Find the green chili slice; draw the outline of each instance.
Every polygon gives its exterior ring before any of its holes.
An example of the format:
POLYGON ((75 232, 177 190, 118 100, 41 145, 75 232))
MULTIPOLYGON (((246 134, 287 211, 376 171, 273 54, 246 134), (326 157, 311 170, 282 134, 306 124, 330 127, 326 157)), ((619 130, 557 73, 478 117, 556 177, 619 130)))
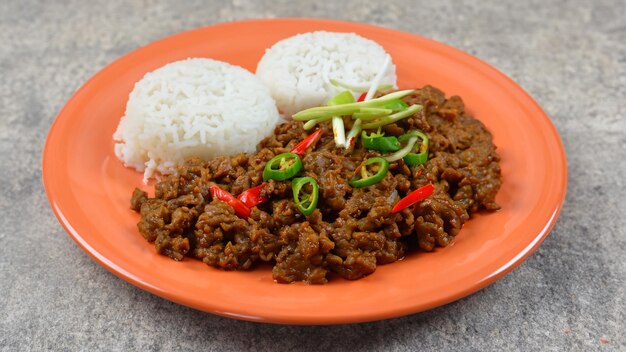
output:
POLYGON ((368 149, 373 150, 384 152, 393 152, 398 150, 402 147, 397 137, 391 136, 384 136, 384 133, 379 133, 373 132, 368 136, 364 130, 361 134, 361 142, 364 147, 368 149))
POLYGON ((302 169, 303 165, 299 155, 292 153, 283 153, 274 157, 266 163, 263 173, 263 181, 274 180, 283 181, 291 178, 297 174, 302 169))
POLYGON ((317 182, 311 177, 304 177, 294 178, 292 181, 292 188, 294 201, 298 209, 303 215, 307 216, 311 215, 317 206, 319 195, 319 187, 317 182))
POLYGON ((412 138, 417 137, 420 141, 419 143, 415 143, 413 147, 409 153, 405 155, 403 159, 406 164, 410 166, 420 165, 424 163, 428 160, 429 152, 429 139, 427 135, 423 132, 419 130, 412 130, 398 138, 400 143, 404 143, 408 141, 412 138))
POLYGON ((355 175, 352 179, 348 181, 349 185, 355 188, 360 188, 367 187, 379 182, 384 178, 388 171, 389 167, 389 162, 381 157, 374 157, 368 159, 361 164, 357 169, 355 175), (368 170, 367 170, 370 165, 370 169, 375 173, 371 176, 368 170))

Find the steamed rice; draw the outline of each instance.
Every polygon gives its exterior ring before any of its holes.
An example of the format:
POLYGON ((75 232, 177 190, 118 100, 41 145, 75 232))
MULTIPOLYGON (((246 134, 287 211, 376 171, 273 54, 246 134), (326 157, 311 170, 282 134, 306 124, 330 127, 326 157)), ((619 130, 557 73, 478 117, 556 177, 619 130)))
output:
POLYGON ((267 87, 254 75, 241 67, 210 59, 195 58, 171 63, 145 75, 135 86, 129 97, 125 112, 114 135, 116 156, 126 165, 144 172, 144 183, 157 172, 163 174, 175 173, 177 167, 188 157, 195 156, 207 159, 218 156, 232 155, 243 152, 254 152, 260 140, 271 133, 279 117, 276 105, 267 87))
MULTIPOLYGON (((320 31, 301 34, 279 41, 266 51, 257 67, 256 74, 270 89, 280 111, 288 116, 306 108, 323 105, 326 101, 344 89, 333 84, 330 80, 336 80, 344 84, 363 87, 365 91, 382 66, 387 54, 383 47, 373 41, 352 33, 339 33, 320 31)), ((391 63, 384 74, 380 84, 396 86, 395 64, 391 63)))

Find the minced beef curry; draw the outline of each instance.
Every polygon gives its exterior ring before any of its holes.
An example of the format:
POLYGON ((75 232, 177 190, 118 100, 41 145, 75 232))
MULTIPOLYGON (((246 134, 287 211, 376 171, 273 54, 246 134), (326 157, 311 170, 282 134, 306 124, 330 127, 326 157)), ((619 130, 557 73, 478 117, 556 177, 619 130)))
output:
POLYGON ((323 132, 320 140, 301 157, 303 166, 297 176, 311 176, 319 186, 319 200, 315 210, 308 217, 299 212, 293 197, 291 180, 269 180, 260 194, 268 200, 251 208, 249 218, 237 216, 231 205, 211 196, 210 187, 216 185, 235 196, 262 183, 265 164, 276 155, 288 152, 307 135, 302 122, 293 120, 278 125, 273 134, 262 141, 256 154, 241 154, 230 157, 220 157, 207 161, 191 159, 178 168, 178 174, 169 176, 155 185, 155 198, 136 188, 132 196, 131 208, 141 213, 138 229, 148 241, 155 243, 157 252, 178 261, 188 256, 201 260, 209 265, 229 270, 247 270, 262 262, 273 263, 273 278, 280 283, 299 281, 320 285, 336 275, 352 280, 361 278, 374 272, 377 265, 392 263, 418 248, 427 251, 450 244, 472 213, 483 209, 490 211, 499 209, 494 199, 501 183, 499 160, 490 134, 481 122, 465 114, 462 99, 455 96, 448 99, 438 89, 427 86, 404 98, 405 103, 423 105, 422 112, 383 127, 386 136, 398 136, 412 129, 424 131, 430 139, 429 160, 421 165, 407 166, 402 159, 390 163, 388 171, 382 180, 367 187, 353 189, 348 182, 364 159, 382 155, 357 144, 351 152, 335 146, 331 124, 319 124, 323 132), (427 199, 393 214, 393 205, 409 193, 427 184, 434 184, 434 192, 427 199))

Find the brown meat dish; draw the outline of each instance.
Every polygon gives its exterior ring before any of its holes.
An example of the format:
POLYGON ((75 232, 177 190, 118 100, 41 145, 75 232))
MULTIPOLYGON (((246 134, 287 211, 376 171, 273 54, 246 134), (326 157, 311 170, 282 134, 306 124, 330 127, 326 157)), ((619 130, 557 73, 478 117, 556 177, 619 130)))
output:
MULTIPOLYGON (((335 146, 330 124, 320 124, 324 132, 316 147, 301 156, 304 166, 298 176, 312 176, 319 184, 320 200, 314 213, 307 217, 298 212, 292 196, 291 181, 270 181, 263 190, 270 200, 253 208, 249 219, 238 218, 231 206, 210 196, 209 187, 215 184, 236 196, 247 189, 260 184, 265 163, 277 154, 289 152, 293 146, 308 135, 301 122, 291 121, 278 125, 273 135, 261 141, 256 154, 217 158, 207 161, 192 159, 178 169, 178 175, 170 175, 155 186, 155 198, 148 198, 146 193, 136 189, 132 195, 131 208, 142 213, 138 229, 148 241, 155 243, 157 252, 178 261, 188 256, 201 260, 209 265, 229 270, 247 270, 262 262, 273 262, 273 278, 280 283, 300 281, 312 284, 322 284, 335 275, 352 280, 374 273, 377 265, 394 262, 410 251, 419 249, 430 251, 439 246, 448 246, 474 211, 499 209, 494 199, 501 183, 499 160, 490 134, 481 122, 465 114, 462 100, 457 96, 446 99, 439 89, 428 86, 403 99, 410 104, 421 104, 424 108, 420 113, 383 128, 387 135, 400 135, 411 129, 420 129, 428 134, 430 139, 430 158, 425 164, 409 167, 401 160, 390 164, 389 171, 382 181, 366 188, 352 188, 347 183, 361 161, 381 153, 357 146, 351 153, 335 146), (435 191, 429 198, 395 214, 391 213, 392 206, 409 192, 429 183, 435 184, 435 191)), ((350 128, 351 120, 345 118, 346 127, 350 128)))

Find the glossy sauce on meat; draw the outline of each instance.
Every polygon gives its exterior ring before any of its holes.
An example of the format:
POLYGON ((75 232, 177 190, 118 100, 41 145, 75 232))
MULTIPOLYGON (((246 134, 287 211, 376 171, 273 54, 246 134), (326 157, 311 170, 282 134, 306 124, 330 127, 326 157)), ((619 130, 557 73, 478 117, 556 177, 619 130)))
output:
MULTIPOLYGON (((449 245, 473 212, 498 210, 495 198, 501 183, 499 160, 491 135, 481 122, 465 114, 463 102, 459 97, 445 98, 442 92, 428 85, 403 100, 410 104, 421 104, 424 108, 420 113, 383 128, 387 135, 400 135, 412 129, 420 129, 428 134, 430 139, 430 158, 425 164, 409 167, 401 161, 391 163, 389 171, 383 180, 371 186, 357 189, 350 187, 347 182, 360 162, 381 153, 361 148, 359 141, 352 152, 335 147, 330 124, 318 126, 325 130, 316 147, 301 156, 304 166, 298 176, 311 176, 319 183, 320 199, 316 210, 308 218, 301 214, 293 202, 291 181, 269 181, 264 190, 270 201, 253 208, 249 219, 238 218, 231 206, 210 196, 209 187, 215 184, 236 196, 247 189, 260 184, 265 163, 277 154, 289 152, 293 146, 308 135, 301 122, 291 121, 278 125, 273 135, 260 142, 257 154, 217 158, 207 161, 191 159, 178 169, 178 175, 170 175, 155 186, 155 198, 149 198, 146 193, 136 189, 131 197, 131 208, 141 213, 138 229, 148 241, 154 243, 158 253, 180 260, 187 256, 201 260, 209 265, 229 270, 247 270, 262 262, 273 263, 273 278, 280 283, 299 281, 320 285, 335 276, 353 280, 373 273, 378 265, 391 263, 420 248, 425 251, 449 245), (435 184, 435 191, 429 198, 396 214, 391 213, 392 206, 408 193, 429 183, 435 184)), ((351 120, 345 119, 346 128, 350 128, 351 120)))

